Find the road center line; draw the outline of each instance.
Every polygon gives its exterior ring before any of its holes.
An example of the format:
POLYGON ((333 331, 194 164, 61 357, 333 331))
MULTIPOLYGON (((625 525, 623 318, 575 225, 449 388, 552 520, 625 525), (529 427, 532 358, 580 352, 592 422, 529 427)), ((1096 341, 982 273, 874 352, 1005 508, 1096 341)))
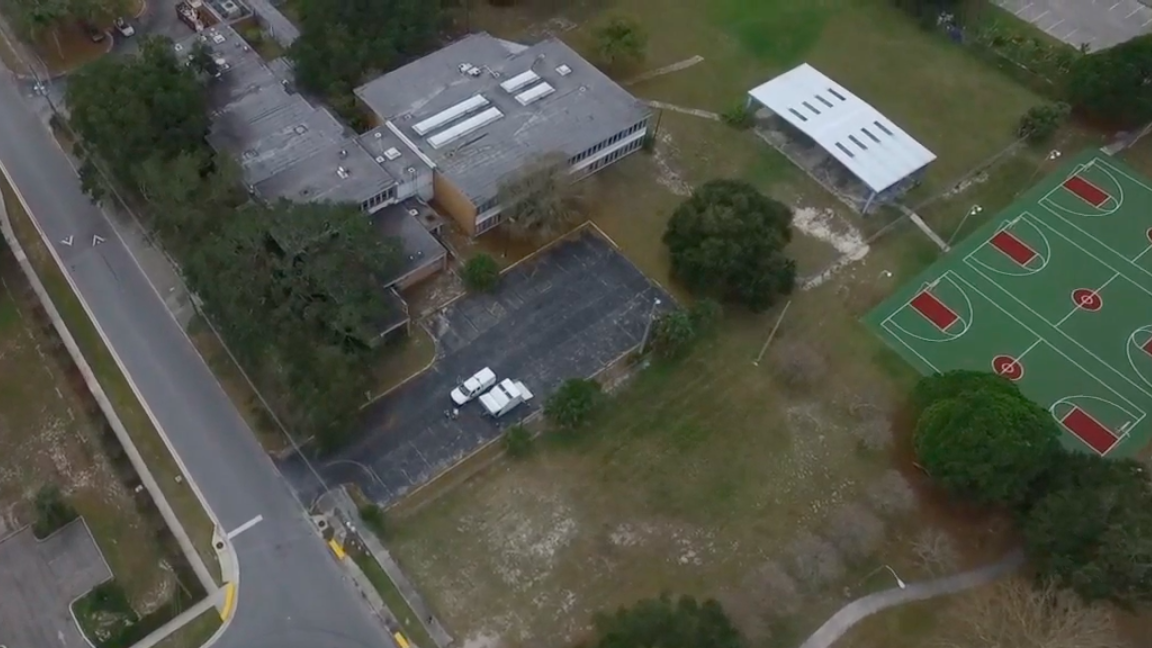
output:
POLYGON ((233 530, 227 534, 227 537, 230 541, 242 533, 250 529, 263 520, 262 515, 258 515, 233 530))

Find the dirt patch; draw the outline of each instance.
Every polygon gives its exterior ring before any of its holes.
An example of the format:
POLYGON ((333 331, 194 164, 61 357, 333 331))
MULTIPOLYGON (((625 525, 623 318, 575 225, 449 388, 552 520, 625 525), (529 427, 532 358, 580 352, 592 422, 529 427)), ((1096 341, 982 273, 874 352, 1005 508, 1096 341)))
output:
POLYGON ((127 589, 132 605, 143 615, 163 604, 172 585, 169 572, 162 570, 162 554, 154 541, 156 529, 139 513, 133 492, 123 481, 115 462, 125 460, 108 454, 102 425, 77 388, 72 372, 60 364, 56 339, 47 333, 47 322, 38 317, 12 258, 5 253, 0 262, 0 402, 0 525, 10 530, 31 523, 34 515, 31 502, 40 487, 55 482, 89 525, 112 570, 127 589))

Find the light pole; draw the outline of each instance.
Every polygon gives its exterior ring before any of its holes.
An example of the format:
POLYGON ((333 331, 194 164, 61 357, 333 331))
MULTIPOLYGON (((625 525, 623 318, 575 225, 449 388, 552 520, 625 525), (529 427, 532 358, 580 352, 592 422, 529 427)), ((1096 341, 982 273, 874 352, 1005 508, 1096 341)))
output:
POLYGON ((646 327, 644 332, 639 350, 639 355, 643 355, 646 348, 646 345, 654 319, 656 308, 661 304, 661 300, 659 298, 655 298, 647 320, 646 327))
POLYGON ((973 216, 982 212, 983 208, 979 205, 973 205, 968 211, 952 234, 948 239, 947 243, 949 246, 959 233, 968 219, 973 216))
POLYGON ((889 565, 886 564, 882 566, 893 576, 896 581, 899 588, 902 589, 906 589, 906 584, 896 573, 889 565))

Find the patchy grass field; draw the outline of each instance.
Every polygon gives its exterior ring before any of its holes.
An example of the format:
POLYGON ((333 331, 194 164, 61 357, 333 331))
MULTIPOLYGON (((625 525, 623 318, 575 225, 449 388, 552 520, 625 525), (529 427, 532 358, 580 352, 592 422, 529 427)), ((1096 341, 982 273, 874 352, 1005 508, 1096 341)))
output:
POLYGON ((6 251, 0 259, 0 348, 0 536, 33 521, 32 500, 39 488, 47 484, 58 484, 67 499, 86 520, 118 581, 124 588, 134 609, 146 614, 168 600, 176 581, 162 566, 163 555, 156 544, 153 522, 141 516, 132 492, 121 481, 101 439, 99 415, 86 409, 86 402, 76 395, 84 386, 79 374, 59 361, 52 337, 44 331, 48 321, 35 313, 35 300, 26 289, 14 259, 6 251))
MULTIPOLYGON (((891 422, 913 373, 860 327, 857 318, 939 253, 916 229, 902 226, 878 241, 865 242, 869 227, 759 139, 712 120, 663 110, 654 153, 630 157, 594 179, 597 202, 591 218, 647 273, 676 292, 660 238, 670 213, 695 185, 714 177, 741 177, 796 208, 796 239, 790 249, 807 281, 792 303, 761 365, 752 364, 782 309, 759 316, 731 312, 717 335, 676 364, 655 364, 615 393, 610 405, 576 440, 545 436, 539 452, 524 462, 501 461, 456 488, 432 488, 392 512, 390 546, 452 630, 471 648, 580 639, 592 613, 666 591, 720 597, 756 645, 793 646, 846 599, 893 583, 878 567, 890 564, 908 581, 999 553, 1001 536, 994 523, 948 519, 914 476, 891 471, 908 463, 895 454, 891 422), (936 544, 924 540, 925 528, 959 531, 936 544), (781 594, 780 580, 756 575, 782 571, 798 592, 781 594)), ((952 189, 958 180, 1012 143, 1018 117, 1042 99, 959 47, 915 26, 883 0, 850 0, 687 3, 668 0, 618 0, 613 3, 578 4, 565 18, 484 8, 471 15, 472 25, 512 39, 553 29, 582 51, 589 51, 591 27, 606 10, 632 14, 646 26, 650 39, 646 67, 658 68, 699 54, 704 62, 630 87, 641 98, 718 113, 741 101, 746 90, 805 60, 871 102, 939 155, 912 203, 952 189)), ((955 228, 970 205, 1007 201, 1047 152, 1026 150, 1007 154, 1002 168, 932 204, 930 223, 955 228)), ((1093 137, 1069 130, 1072 147, 1093 137)))

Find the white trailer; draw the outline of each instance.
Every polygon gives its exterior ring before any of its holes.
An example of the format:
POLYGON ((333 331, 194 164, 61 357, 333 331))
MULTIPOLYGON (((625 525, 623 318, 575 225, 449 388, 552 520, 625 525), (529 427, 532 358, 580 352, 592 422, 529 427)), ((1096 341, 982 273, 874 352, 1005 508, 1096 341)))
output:
POLYGON ((479 398, 484 408, 486 413, 494 418, 499 418, 522 403, 532 399, 533 395, 521 381, 505 379, 479 398))

